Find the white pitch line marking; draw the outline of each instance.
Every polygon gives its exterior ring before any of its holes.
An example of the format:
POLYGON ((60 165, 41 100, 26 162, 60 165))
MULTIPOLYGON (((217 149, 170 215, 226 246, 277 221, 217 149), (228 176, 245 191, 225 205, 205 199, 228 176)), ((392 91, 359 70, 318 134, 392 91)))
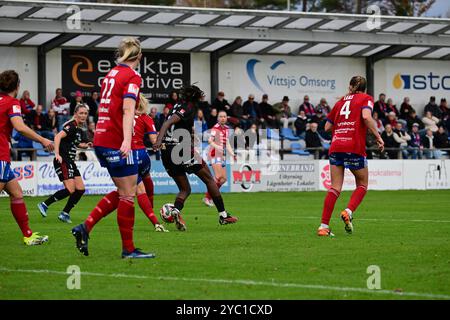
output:
MULTIPOLYGON (((356 221, 382 221, 380 222, 386 221, 405 222, 413 222, 426 223, 430 222, 439 223, 450 223, 450 220, 431 220, 411 219, 393 219, 389 218, 385 219, 369 218, 359 218, 357 217, 353 219, 356 221)), ((305 217, 296 217, 299 219, 315 219, 320 221, 320 216, 315 217, 309 216, 305 217)))
MULTIPOLYGON (((357 292, 371 294, 383 294, 397 296, 404 296, 421 298, 442 299, 450 299, 450 295, 442 294, 407 292, 399 292, 388 290, 372 290, 364 288, 331 286, 307 284, 272 282, 247 280, 215 279, 194 278, 174 277, 167 277, 163 276, 159 277, 153 277, 128 274, 109 274, 89 272, 81 272, 81 275, 102 277, 119 278, 146 279, 150 280, 167 281, 200 282, 221 284, 242 285, 261 286, 308 289, 328 291, 349 292, 357 292)), ((66 272, 42 269, 12 269, 0 267, 0 272, 31 273, 43 273, 70 276, 66 272)))

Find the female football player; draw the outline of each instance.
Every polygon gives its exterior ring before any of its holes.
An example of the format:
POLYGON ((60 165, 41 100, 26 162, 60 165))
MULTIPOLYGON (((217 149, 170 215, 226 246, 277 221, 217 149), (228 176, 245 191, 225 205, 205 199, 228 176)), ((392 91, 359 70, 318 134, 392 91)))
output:
POLYGON ((33 233, 29 226, 28 212, 24 202, 22 189, 14 175, 11 168, 10 149, 11 136, 13 128, 26 137, 40 143, 49 151, 53 151, 53 145, 51 141, 37 134, 24 123, 21 112, 20 102, 16 99, 20 85, 19 75, 14 70, 8 70, 0 73, 0 193, 3 189, 8 193, 10 200, 10 208, 13 215, 22 232, 24 243, 29 246, 42 244, 48 241, 48 235, 39 235, 38 231, 33 233))
MULTIPOLYGON (((226 183, 227 179, 226 161, 227 151, 234 159, 235 155, 229 141, 229 127, 226 125, 227 121, 227 113, 221 110, 218 114, 218 123, 212 127, 208 142, 210 146, 210 150, 208 154, 208 158, 213 169, 216 184, 219 189, 222 185, 226 183)), ((214 204, 208 191, 204 197, 203 201, 207 206, 212 207, 214 204)))
POLYGON ((88 234, 94 224, 106 214, 117 209, 117 219, 122 240, 122 258, 153 258, 154 254, 144 253, 135 248, 133 240, 134 212, 134 198, 137 186, 138 164, 137 153, 131 147, 135 107, 139 97, 140 86, 142 81, 141 76, 134 70, 139 64, 142 57, 141 46, 139 40, 128 36, 122 40, 117 51, 117 59, 118 65, 109 71, 103 81, 101 89, 98 121, 94 138, 95 151, 101 165, 107 169, 113 181, 117 188, 117 192, 112 192, 104 197, 97 205, 84 223, 72 229, 72 233, 76 239, 77 247, 84 255, 88 255, 88 234))
POLYGON ((183 88, 180 92, 180 103, 176 104, 170 111, 167 120, 163 123, 154 146, 155 150, 161 149, 161 155, 164 166, 167 172, 174 180, 178 186, 179 192, 175 199, 174 208, 170 211, 174 219, 178 230, 182 231, 186 231, 186 225, 180 213, 184 206, 185 201, 191 192, 189 181, 186 174, 196 174, 205 184, 219 213, 219 223, 223 225, 237 222, 237 218, 230 215, 225 209, 222 197, 218 187, 204 161, 194 147, 194 117, 196 114, 198 102, 204 93, 197 87, 192 85, 183 88))
POLYGON ((47 217, 47 211, 49 206, 55 202, 62 200, 69 197, 66 205, 57 218, 64 223, 71 223, 70 216, 71 209, 78 203, 85 191, 85 187, 79 171, 75 162, 75 157, 77 148, 86 149, 92 147, 92 143, 87 143, 87 137, 84 133, 82 127, 85 125, 89 110, 86 104, 79 104, 75 107, 73 118, 62 126, 63 129, 55 136, 54 145, 55 143, 55 158, 53 162, 56 173, 60 181, 63 182, 65 188, 56 192, 44 201, 38 204, 38 209, 43 217, 47 217))
POLYGON ((350 80, 349 93, 338 101, 327 118, 327 122, 325 126, 326 131, 332 130, 332 140, 329 152, 330 160, 331 187, 328 192, 324 202, 322 217, 322 222, 318 230, 318 236, 334 236, 329 227, 329 222, 336 202, 340 194, 344 179, 344 172, 346 168, 350 170, 355 178, 356 188, 352 194, 346 209, 341 212, 341 218, 345 225, 345 229, 347 233, 353 233, 352 215, 362 201, 367 191, 368 183, 368 172, 366 156, 366 138, 367 128, 376 137, 377 145, 381 152, 384 148, 384 143, 373 121, 372 114, 374 104, 373 99, 370 95, 365 94, 366 88, 366 78, 359 76, 355 76, 350 80))

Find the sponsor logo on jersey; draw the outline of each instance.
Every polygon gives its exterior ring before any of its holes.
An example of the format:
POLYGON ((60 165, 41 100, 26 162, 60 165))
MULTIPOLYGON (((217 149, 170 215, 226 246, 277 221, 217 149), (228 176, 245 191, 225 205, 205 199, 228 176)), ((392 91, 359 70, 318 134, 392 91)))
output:
POLYGON ((18 105, 13 105, 13 113, 21 113, 21 107, 18 105))
POLYGON ((139 92, 139 86, 135 84, 129 84, 128 89, 128 93, 133 94, 137 96, 139 92))

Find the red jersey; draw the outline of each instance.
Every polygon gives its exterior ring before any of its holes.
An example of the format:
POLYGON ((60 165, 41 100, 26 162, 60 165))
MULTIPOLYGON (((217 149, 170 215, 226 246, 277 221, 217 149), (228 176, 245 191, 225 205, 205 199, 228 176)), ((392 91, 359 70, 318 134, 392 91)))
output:
POLYGON ((213 139, 214 143, 222 147, 224 151, 223 153, 211 146, 210 156, 213 157, 222 157, 226 153, 226 149, 229 133, 229 128, 227 125, 223 125, 223 126, 218 123, 212 127, 211 132, 211 136, 213 139))
POLYGON ((141 75, 125 64, 119 64, 110 71, 106 76, 103 81, 100 95, 101 99, 98 111, 98 121, 94 138, 94 146, 98 146, 115 149, 120 149, 123 139, 123 100, 130 97, 138 102, 141 83, 141 75))
POLYGON ((155 127, 153 119, 147 114, 143 114, 139 116, 135 115, 134 126, 134 131, 132 139, 132 150, 144 149, 146 148, 144 144, 144 136, 147 134, 157 134, 157 131, 155 127))
POLYGON ((336 103, 330 114, 328 116, 326 120, 333 124, 331 148, 330 146, 329 154, 335 152, 354 153, 359 155, 366 156, 366 138, 367 128, 362 117, 362 110, 367 108, 373 111, 374 102, 373 101, 373 97, 364 93, 359 93, 355 94, 350 94, 344 97, 336 103))
POLYGON ((10 118, 17 116, 22 116, 21 111, 21 106, 19 100, 8 95, 4 93, 0 93, 0 161, 5 161, 10 162, 10 146, 11 136, 13 128, 10 118))

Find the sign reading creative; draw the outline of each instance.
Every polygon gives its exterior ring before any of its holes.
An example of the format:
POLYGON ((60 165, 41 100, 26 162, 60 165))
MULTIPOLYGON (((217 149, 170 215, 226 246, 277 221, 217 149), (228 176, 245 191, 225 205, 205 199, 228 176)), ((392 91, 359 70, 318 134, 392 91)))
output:
MULTIPOLYGON (((140 64, 136 70, 142 75, 142 83, 141 92, 154 103, 164 103, 169 97, 170 92, 174 90, 178 90, 185 84, 190 82, 190 55, 181 53, 171 53, 143 52, 143 56, 140 64)), ((114 51, 62 50, 62 86, 65 97, 74 96, 76 91, 81 91, 84 96, 90 96, 92 92, 99 91, 103 80, 106 75, 112 68, 116 66, 114 51)))

